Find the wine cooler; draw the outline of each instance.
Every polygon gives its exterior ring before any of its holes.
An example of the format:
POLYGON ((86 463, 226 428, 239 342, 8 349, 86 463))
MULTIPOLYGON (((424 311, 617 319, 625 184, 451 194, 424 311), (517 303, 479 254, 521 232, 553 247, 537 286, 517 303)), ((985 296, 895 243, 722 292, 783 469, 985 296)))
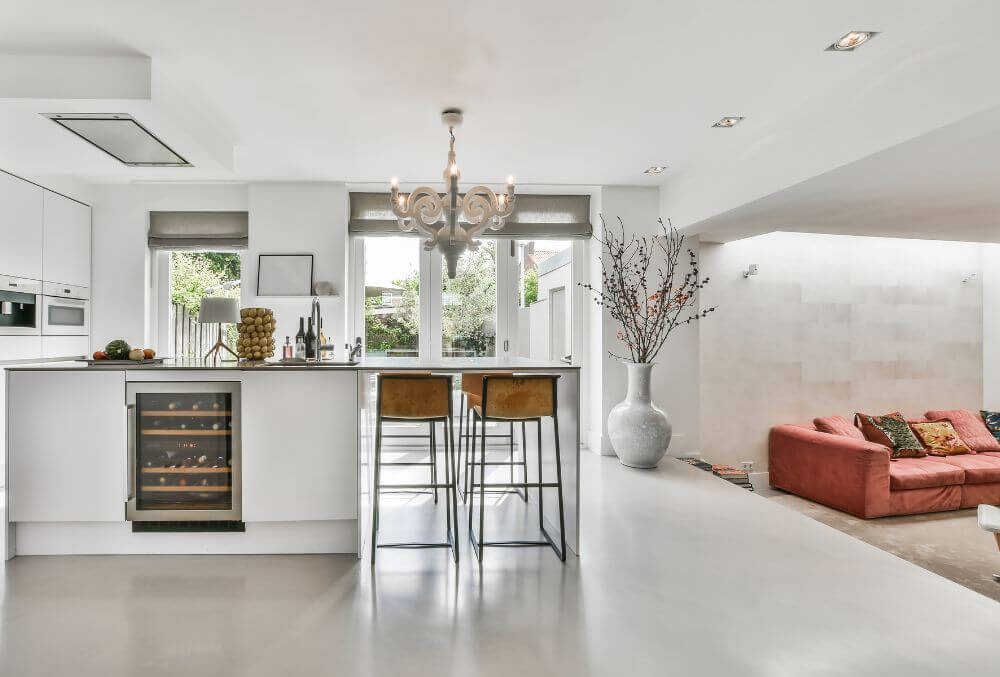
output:
POLYGON ((239 522, 241 518, 240 412, 240 384, 212 382, 129 383, 127 391, 128 423, 128 497, 125 517, 132 522, 239 522))

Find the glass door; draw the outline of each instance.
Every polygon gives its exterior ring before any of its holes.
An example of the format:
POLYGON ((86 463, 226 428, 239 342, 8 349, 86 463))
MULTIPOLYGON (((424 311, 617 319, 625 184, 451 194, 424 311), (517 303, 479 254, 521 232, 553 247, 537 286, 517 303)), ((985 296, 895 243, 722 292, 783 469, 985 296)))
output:
POLYGON ((363 241, 364 273, 363 303, 364 307, 364 344, 368 357, 418 357, 421 347, 421 309, 425 304, 421 302, 421 239, 410 237, 371 237, 363 241))
POLYGON ((497 356, 498 319, 497 310, 498 293, 498 240, 484 240, 477 249, 467 251, 458 261, 457 274, 453 280, 448 277, 446 263, 440 255, 436 256, 441 275, 440 312, 441 356, 445 358, 493 357, 497 356))
POLYGON ((572 312, 575 285, 573 272, 574 240, 515 240, 512 261, 516 268, 513 272, 517 291, 510 295, 508 313, 512 316, 511 327, 512 341, 511 352, 519 357, 539 360, 572 362, 573 317, 572 312))
POLYGON ((134 383, 129 385, 129 462, 130 486, 127 516, 131 521, 240 520, 239 383, 134 383))

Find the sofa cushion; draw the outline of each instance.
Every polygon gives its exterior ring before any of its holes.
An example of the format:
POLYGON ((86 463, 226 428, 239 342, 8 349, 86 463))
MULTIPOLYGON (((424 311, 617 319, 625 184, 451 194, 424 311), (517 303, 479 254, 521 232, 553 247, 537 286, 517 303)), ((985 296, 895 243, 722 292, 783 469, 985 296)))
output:
POLYGON ((942 464, 946 464, 963 469, 965 475, 964 484, 975 484, 1000 482, 1000 459, 989 452, 984 454, 966 455, 939 457, 928 457, 927 461, 942 464))
POLYGON ((911 427, 924 446, 929 455, 948 456, 973 453, 972 451, 960 437, 950 422, 946 421, 937 421, 911 424, 911 427))
POLYGON ((923 446, 913 433, 908 424, 898 411, 880 416, 875 416, 859 413, 855 413, 855 420, 867 440, 890 447, 892 458, 914 457, 918 458, 926 455, 923 446))
POLYGON ((1000 441, 992 434, 979 413, 966 410, 933 410, 925 413, 929 420, 948 420, 953 426, 961 439, 971 448, 974 453, 985 451, 1000 451, 1000 441))
MULTIPOLYGON (((854 439, 865 440, 864 435, 861 430, 845 418, 841 416, 831 416, 827 417, 817 417, 812 421, 816 429, 822 432, 849 437, 854 439)), ((997 449, 1000 450, 1000 445, 997 449)))
POLYGON ((903 458, 889 463, 890 490, 895 491, 963 484, 965 472, 960 468, 937 462, 927 458, 903 458))

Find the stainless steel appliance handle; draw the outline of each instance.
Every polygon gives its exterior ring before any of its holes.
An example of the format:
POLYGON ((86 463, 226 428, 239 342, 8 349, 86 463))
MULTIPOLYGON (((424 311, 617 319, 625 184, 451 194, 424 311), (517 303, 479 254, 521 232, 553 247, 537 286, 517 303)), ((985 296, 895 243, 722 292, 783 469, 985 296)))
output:
POLYGON ((127 491, 127 500, 131 500, 135 498, 136 488, 136 404, 128 404, 127 407, 127 465, 128 470, 127 491))

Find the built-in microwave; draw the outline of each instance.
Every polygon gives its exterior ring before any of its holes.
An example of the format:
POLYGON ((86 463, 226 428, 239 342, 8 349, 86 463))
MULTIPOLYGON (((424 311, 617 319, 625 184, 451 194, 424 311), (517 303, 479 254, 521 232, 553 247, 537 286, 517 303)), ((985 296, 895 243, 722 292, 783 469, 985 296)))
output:
POLYGON ((39 281, 0 275, 0 335, 36 335, 40 334, 41 324, 40 294, 43 284, 39 281))
POLYGON ((89 290, 85 287, 45 282, 43 286, 42 307, 42 335, 89 335, 89 315, 90 311, 89 290))

